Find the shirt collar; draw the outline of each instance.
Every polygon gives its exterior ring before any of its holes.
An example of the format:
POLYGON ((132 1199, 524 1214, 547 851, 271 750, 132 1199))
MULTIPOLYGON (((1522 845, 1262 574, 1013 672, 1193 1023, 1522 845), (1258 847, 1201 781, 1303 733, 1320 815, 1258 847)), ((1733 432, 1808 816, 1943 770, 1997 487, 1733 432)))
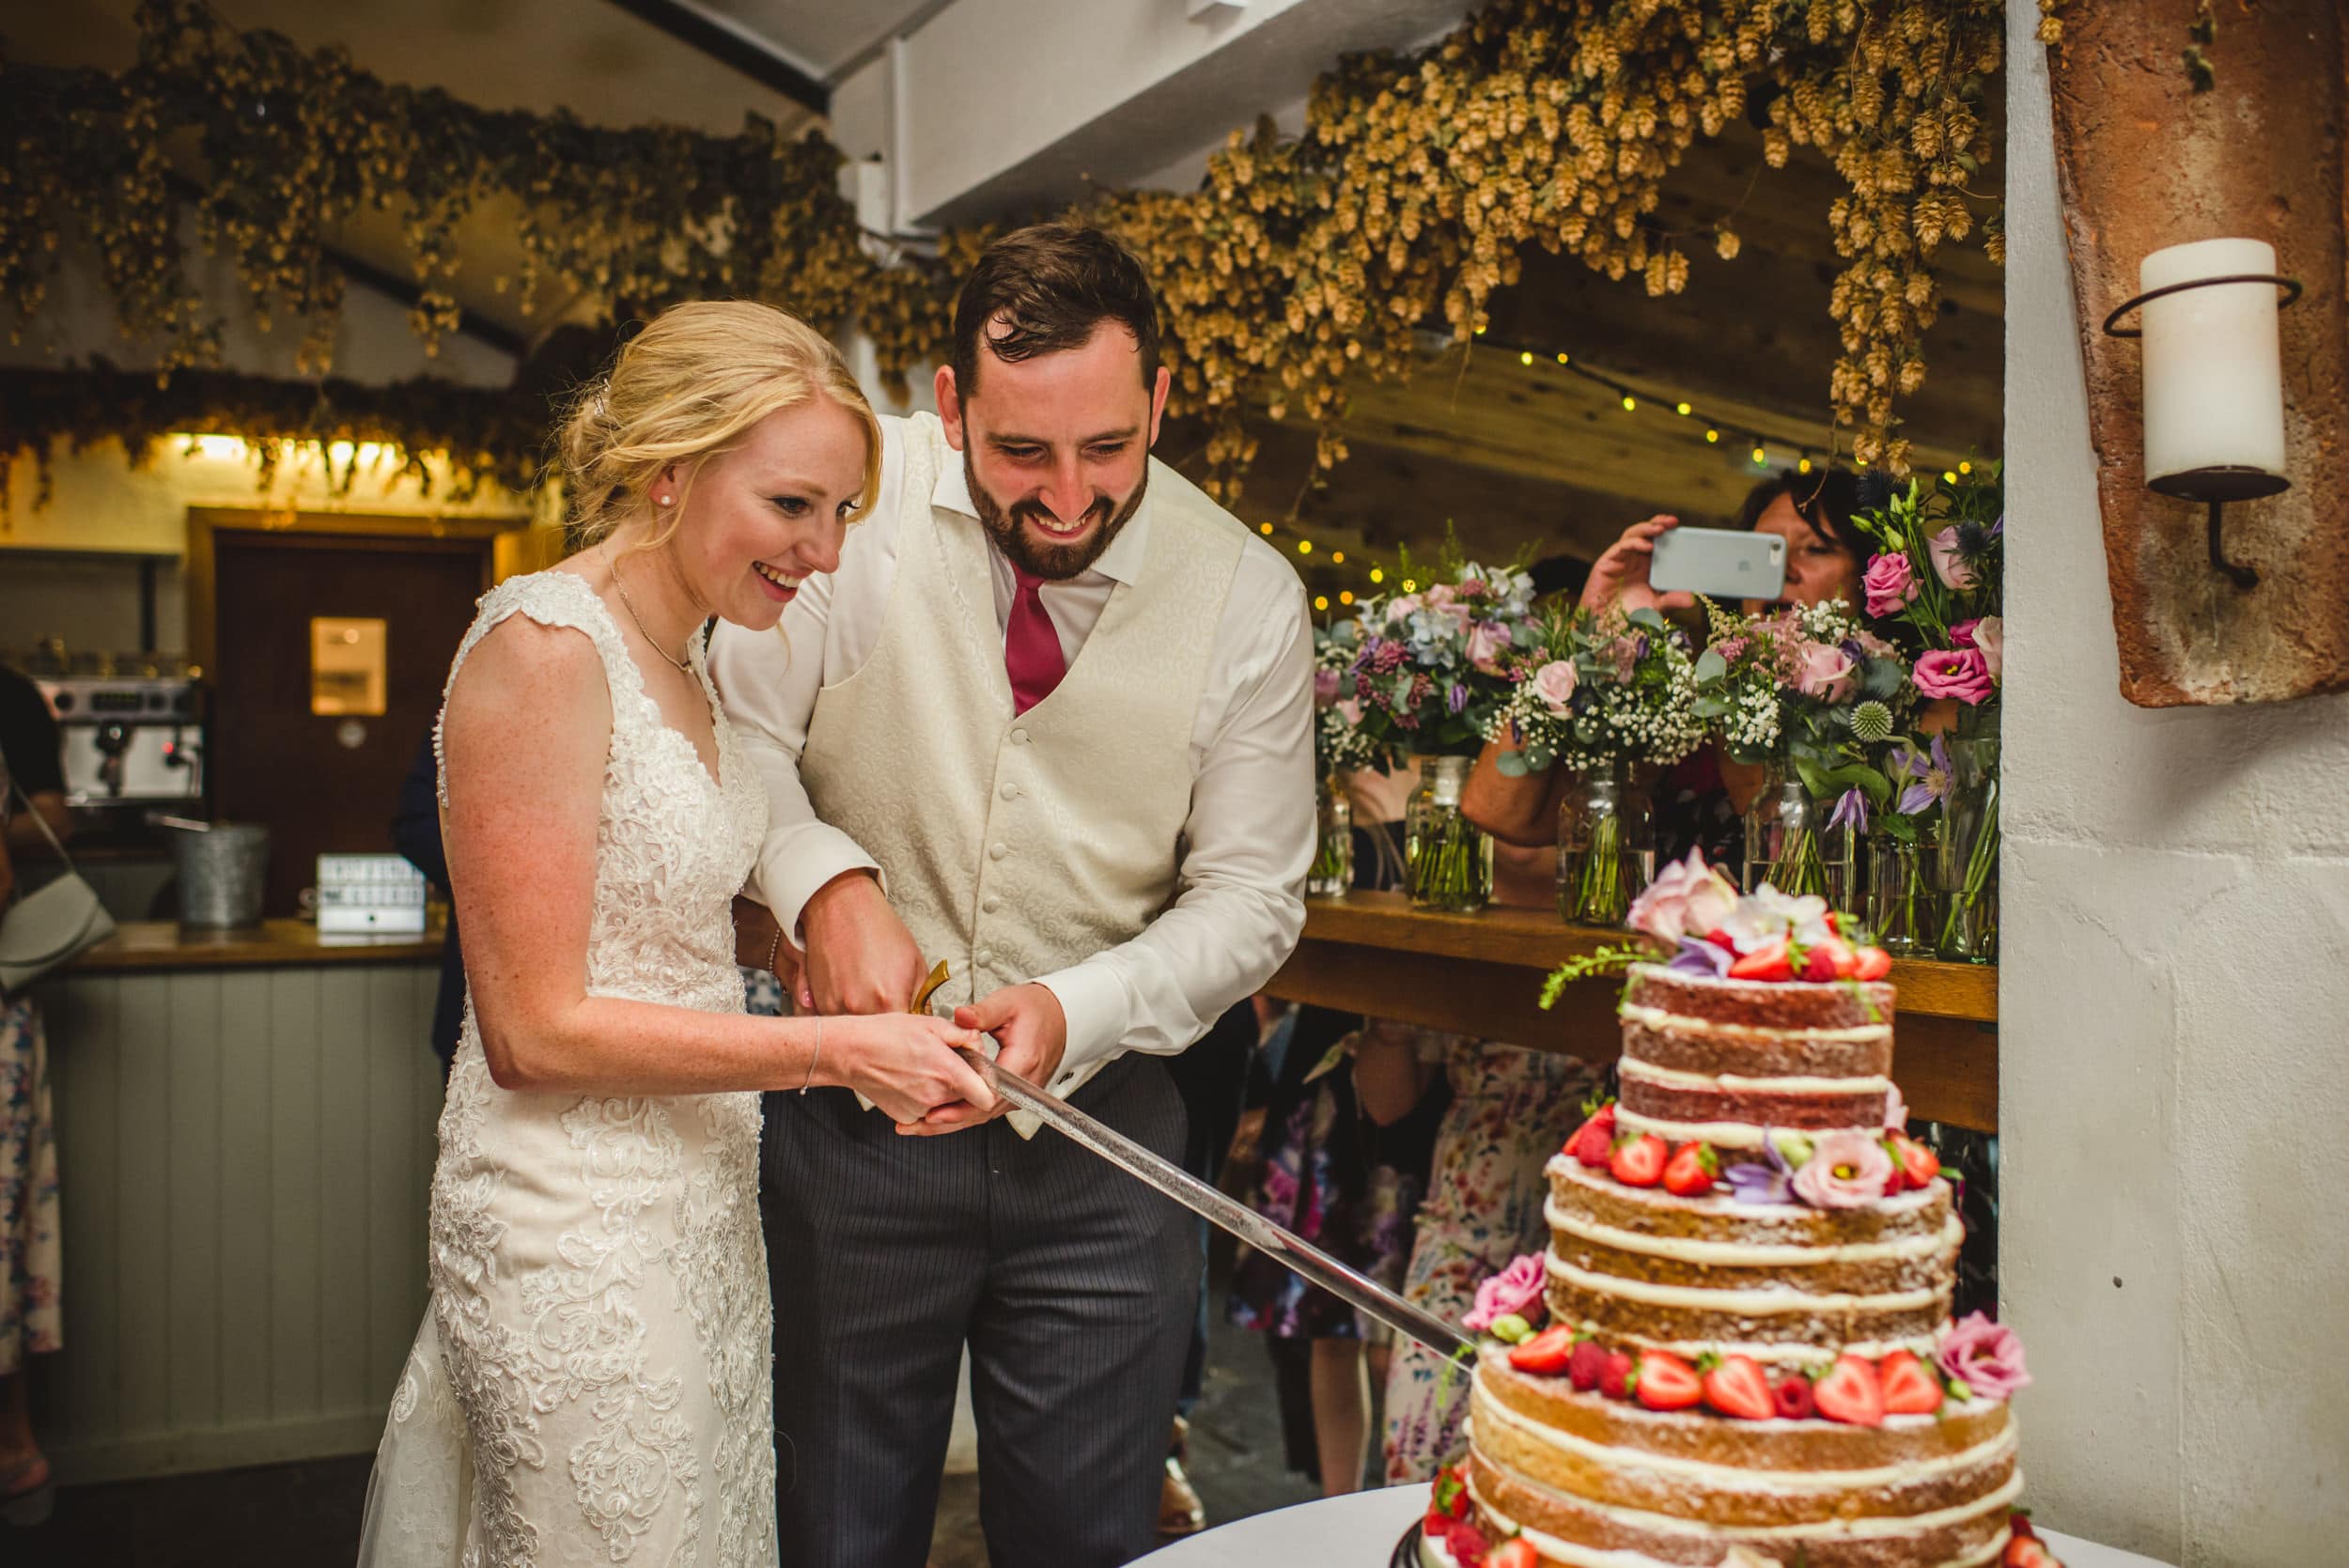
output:
MULTIPOLYGON (((1155 496, 1146 494, 1141 506, 1082 576, 1098 575, 1113 582, 1130 584, 1139 580, 1146 555, 1149 526, 1155 496)), ((933 507, 953 511, 976 520, 980 515, 970 492, 961 454, 949 447, 943 449, 930 501, 933 507)))

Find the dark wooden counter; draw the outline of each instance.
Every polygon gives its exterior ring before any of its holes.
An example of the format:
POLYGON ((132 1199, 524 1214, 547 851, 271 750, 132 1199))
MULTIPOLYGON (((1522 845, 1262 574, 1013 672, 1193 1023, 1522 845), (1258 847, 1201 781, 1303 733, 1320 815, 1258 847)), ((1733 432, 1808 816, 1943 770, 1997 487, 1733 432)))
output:
MULTIPOLYGON (((1496 908, 1469 916, 1415 911, 1400 893, 1352 893, 1342 899, 1311 899, 1300 946, 1266 989, 1278 996, 1602 1061, 1619 1054, 1618 978, 1607 975, 1569 986, 1550 1013, 1537 1005, 1543 977, 1563 960, 1626 939, 1624 932, 1563 925, 1548 910, 1496 908)), ((1890 978, 1898 992, 1895 1076, 1914 1115, 1969 1127, 1996 1131, 1998 1100, 1997 971, 1994 967, 1897 960, 1890 978)))
POLYGON ((438 959, 443 949, 443 932, 436 925, 421 936, 321 936, 310 923, 293 920, 272 920, 251 929, 217 930, 184 927, 174 922, 127 922, 118 925, 115 935, 76 960, 67 972, 79 974, 145 970, 372 964, 438 959))

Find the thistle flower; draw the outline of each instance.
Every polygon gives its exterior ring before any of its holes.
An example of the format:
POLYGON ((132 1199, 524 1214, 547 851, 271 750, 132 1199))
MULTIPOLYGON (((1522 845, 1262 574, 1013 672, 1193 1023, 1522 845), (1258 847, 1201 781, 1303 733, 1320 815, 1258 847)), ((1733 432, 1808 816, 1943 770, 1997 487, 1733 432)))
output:
POLYGON ((1892 713, 1887 705, 1878 700, 1869 699, 1859 704, 1846 714, 1846 721, 1856 739, 1867 744, 1880 743, 1890 737, 1893 721, 1892 713))

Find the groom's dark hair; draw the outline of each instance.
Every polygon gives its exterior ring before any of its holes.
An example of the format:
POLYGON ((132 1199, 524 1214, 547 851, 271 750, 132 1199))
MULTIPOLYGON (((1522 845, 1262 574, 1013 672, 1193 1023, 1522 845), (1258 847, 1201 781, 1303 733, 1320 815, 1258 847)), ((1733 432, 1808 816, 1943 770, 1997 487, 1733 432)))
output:
POLYGON ((984 251, 962 287, 955 313, 952 365, 959 396, 968 399, 977 391, 982 351, 1012 363, 1083 346, 1104 320, 1114 320, 1133 334, 1139 349, 1143 385, 1153 385, 1159 364, 1159 334, 1156 294, 1139 260, 1103 231, 1063 222, 1020 228, 995 241, 984 251))

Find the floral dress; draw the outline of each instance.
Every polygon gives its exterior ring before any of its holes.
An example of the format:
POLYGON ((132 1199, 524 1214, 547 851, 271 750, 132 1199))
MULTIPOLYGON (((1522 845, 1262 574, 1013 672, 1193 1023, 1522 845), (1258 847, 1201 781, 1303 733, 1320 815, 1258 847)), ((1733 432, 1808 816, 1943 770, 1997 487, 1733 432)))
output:
POLYGON ((29 997, 0 997, 0 1376, 23 1370, 26 1357, 62 1348, 58 1182, 44 1036, 39 1016, 29 997))
MULTIPOLYGON (((1403 1286, 1406 1296, 1442 1318, 1457 1323, 1471 1309, 1477 1285, 1519 1254, 1545 1250, 1549 1235, 1543 1213, 1548 1188, 1542 1170, 1583 1118, 1583 1102, 1604 1087, 1609 1069, 1575 1057, 1423 1032, 1447 1045, 1446 1070, 1452 1090, 1403 1286)), ((1423 1345, 1397 1344, 1385 1389, 1385 1462, 1389 1483, 1429 1481, 1455 1449, 1468 1394, 1467 1374, 1423 1345)))

